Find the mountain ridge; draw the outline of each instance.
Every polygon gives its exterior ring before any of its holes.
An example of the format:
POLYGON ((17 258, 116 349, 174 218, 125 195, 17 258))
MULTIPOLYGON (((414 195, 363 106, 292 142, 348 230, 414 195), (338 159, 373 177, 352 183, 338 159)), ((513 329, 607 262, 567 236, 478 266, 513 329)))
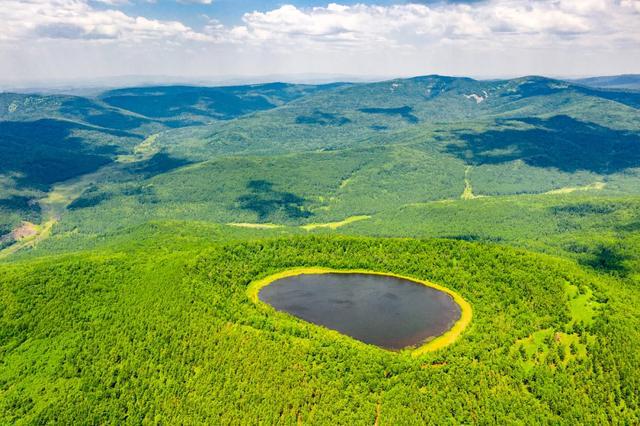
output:
MULTIPOLYGON (((24 196, 33 201, 61 181, 110 166, 111 179, 90 188, 73 205, 73 216, 84 217, 103 205, 116 210, 129 203, 149 211, 152 218, 157 213, 154 206, 193 205, 195 218, 230 221, 237 214, 246 222, 255 221, 254 213, 273 208, 274 218, 261 212, 260 220, 279 220, 285 223, 341 220, 348 216, 376 213, 380 208, 361 200, 358 194, 370 187, 364 177, 378 181, 386 191, 378 204, 384 208, 397 202, 410 203, 452 198, 463 191, 468 166, 475 195, 504 195, 522 193, 542 193, 564 187, 586 186, 606 178, 629 188, 625 170, 635 170, 640 124, 637 119, 640 94, 623 90, 596 89, 543 76, 528 76, 505 80, 484 81, 463 77, 430 75, 368 83, 340 83, 317 86, 280 83, 222 87, 174 86, 133 87, 106 91, 94 97, 52 95, 0 94, 0 150, 5 160, 0 169, 0 199, 6 199, 4 210, 15 204, 15 212, 25 212, 24 196), (329 175, 310 185, 297 186, 278 171, 281 164, 294 176, 319 178, 308 157, 340 169, 345 176, 329 175), (270 181, 267 192, 251 191, 251 181, 270 181), (179 176, 192 190, 187 198, 176 185, 179 176), (217 190, 206 183, 212 179, 225 182, 227 189, 217 190), (403 197, 395 197, 404 179, 411 188, 403 197), (419 182, 438 178, 439 183, 424 190, 419 182), (30 164, 41 163, 37 179, 30 164), (281 208, 300 212, 289 218, 281 208), (28 157, 20 159, 25 146, 30 146, 28 157), (287 196, 298 203, 285 208, 287 196), (297 156, 301 162, 289 162, 287 155, 297 156), (420 170, 418 159, 432 169, 420 170), (530 181, 522 180, 522 173, 528 173, 530 181), (153 198, 156 204, 139 204, 153 198), (234 169, 249 167, 246 173, 234 169), (153 183, 154 190, 142 188, 153 183), (385 169, 397 170, 391 176, 385 169), (273 167, 262 167, 267 160, 273 167), (187 166, 201 163, 207 167, 187 166)), ((9 210, 5 223, 16 223, 16 215, 9 210)))

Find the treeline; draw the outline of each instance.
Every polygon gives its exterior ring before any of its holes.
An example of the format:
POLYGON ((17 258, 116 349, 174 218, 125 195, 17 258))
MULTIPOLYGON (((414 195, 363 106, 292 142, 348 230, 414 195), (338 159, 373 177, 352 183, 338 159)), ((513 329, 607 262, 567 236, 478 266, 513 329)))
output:
POLYGON ((1 265, 0 271, 0 423, 88 423, 329 424, 526 423, 598 424, 611 422, 632 424, 640 421, 638 393, 640 356, 639 296, 633 287, 618 280, 587 273, 573 263, 504 247, 447 240, 378 239, 335 237, 296 237, 251 242, 217 243, 187 232, 168 227, 158 235, 145 238, 144 229, 118 241, 110 249, 1 265), (409 353, 388 352, 252 303, 245 294, 249 282, 286 268, 312 265, 345 269, 358 268, 386 271, 427 279, 456 290, 473 305, 474 319, 459 341, 443 350, 414 359, 409 353), (542 362, 529 367, 513 358, 517 342, 545 329, 587 334, 585 355, 564 363, 542 362), (572 309, 565 293, 567 283, 592 293, 601 306, 588 325, 572 326, 572 309))

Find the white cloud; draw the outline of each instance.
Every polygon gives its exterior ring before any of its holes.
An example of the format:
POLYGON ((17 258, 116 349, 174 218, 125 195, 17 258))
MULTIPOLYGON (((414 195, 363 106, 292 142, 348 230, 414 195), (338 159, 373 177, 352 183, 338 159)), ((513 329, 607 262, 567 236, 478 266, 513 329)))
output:
POLYGON ((115 6, 128 5, 132 3, 128 0, 94 0, 95 2, 104 4, 112 6, 115 6))
POLYGON ((116 9, 100 10, 91 7, 87 2, 79 0, 4 0, 0 13, 0 22, 4 23, 5 28, 0 35, 0 40, 15 41, 27 41, 36 39, 66 39, 89 40, 138 41, 159 39, 207 40, 205 35, 194 31, 177 21, 162 21, 140 17, 132 17, 116 9))
POLYGON ((178 3, 185 4, 196 4, 209 5, 213 3, 213 0, 177 0, 178 3))
MULTIPOLYGON (((378 49, 381 45, 390 46, 419 47, 435 43, 456 41, 472 44, 481 40, 496 45, 514 43, 518 45, 541 46, 564 41, 596 43, 625 40, 640 43, 640 31, 636 14, 640 12, 640 0, 492 0, 470 4, 438 3, 434 5, 406 4, 385 7, 362 4, 347 6, 331 3, 324 7, 303 8, 287 5, 265 12, 254 11, 243 15, 243 25, 227 28, 215 20, 198 33, 178 21, 165 21, 130 16, 116 9, 97 10, 84 0, 5 0, 0 11, 0 18, 6 27, 0 37, 15 40, 35 38, 66 38, 90 40, 138 40, 167 38, 200 41, 278 45, 283 46, 340 48, 351 47, 378 49)), ((208 4, 212 0, 178 0, 184 2, 208 4)), ((107 4, 116 4, 128 0, 99 0, 107 4)))
POLYGON ((638 14, 640 14, 640 0, 622 0, 621 3, 622 7, 623 7, 638 14))
MULTIPOLYGON (((347 6, 333 3, 320 7, 304 8, 288 5, 265 11, 255 11, 244 14, 240 25, 228 26, 212 18, 204 28, 196 30, 178 21, 154 19, 127 14, 117 9, 117 4, 128 0, 97 0, 108 6, 93 7, 89 0, 1 0, 0 17, 4 29, 0 33, 0 78, 16 74, 47 74, 47 66, 63 76, 82 69, 84 73, 109 73, 236 74, 240 73, 317 72, 369 74, 434 72, 456 74, 579 73, 640 72, 640 0, 488 0, 470 3, 451 3, 443 2, 382 6, 359 4, 347 6)), ((208 0, 177 0, 184 3, 212 3, 208 0)))
POLYGON ((243 25, 232 28, 228 33, 229 40, 256 43, 270 42, 305 47, 309 45, 336 47, 357 45, 377 49, 382 44, 388 46, 416 46, 443 41, 460 41, 472 44, 481 40, 502 45, 512 44, 521 46, 524 38, 526 45, 542 46, 569 40, 573 42, 582 37, 593 43, 614 40, 622 38, 640 42, 637 17, 628 16, 628 11, 637 7, 639 2, 606 0, 493 0, 471 4, 440 3, 435 5, 409 4, 384 7, 361 4, 350 6, 331 4, 325 7, 302 9, 289 5, 265 12, 254 11, 243 16, 243 25))

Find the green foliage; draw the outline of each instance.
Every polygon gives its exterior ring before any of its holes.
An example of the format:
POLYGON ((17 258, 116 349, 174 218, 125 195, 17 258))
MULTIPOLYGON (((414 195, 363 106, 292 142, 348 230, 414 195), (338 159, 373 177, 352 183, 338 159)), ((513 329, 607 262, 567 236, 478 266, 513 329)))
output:
POLYGON ((51 184, 92 172, 109 163, 111 159, 119 150, 118 144, 128 144, 130 140, 127 134, 107 132, 68 122, 55 120, 41 120, 33 122, 16 122, 0 121, 0 152, 0 175, 15 176, 15 186, 29 186, 42 189, 48 188, 51 184), (76 132, 82 130, 86 132, 81 135, 76 132), (123 137, 116 142, 117 137, 123 137))
POLYGON ((109 91, 100 95, 100 99, 109 105, 133 112, 140 115, 162 121, 169 127, 180 127, 208 123, 215 120, 227 120, 258 111, 270 109, 309 94, 342 86, 341 84, 315 85, 299 85, 280 83, 243 86, 204 87, 184 86, 170 86, 118 89, 109 91))
POLYGON ((278 214, 282 214, 287 218, 295 218, 308 217, 312 214, 305 209, 306 200, 289 192, 282 192, 274 190, 272 183, 264 180, 252 180, 247 183, 247 189, 249 193, 238 197, 237 200, 241 209, 251 211, 257 215, 260 222, 278 214))
POLYGON ((449 241, 354 239, 324 237, 218 244, 185 235, 177 245, 164 248, 157 238, 145 238, 143 230, 108 251, 37 260, 2 267, 0 345, 3 362, 0 368, 2 421, 86 423, 159 422, 168 423, 239 422, 372 423, 379 409, 379 423, 421 423, 453 417, 462 422, 509 422, 526 419, 539 422, 597 423, 603 418, 632 423, 638 420, 637 369, 639 340, 632 316, 619 314, 618 305, 626 306, 626 312, 637 312, 637 294, 616 280, 603 281, 569 263, 506 248, 449 241), (417 358, 385 351, 280 313, 270 313, 249 301, 245 287, 254 280, 281 269, 304 265, 377 269, 431 280, 459 291, 474 307, 474 321, 461 340, 447 350, 417 358), (513 364, 510 349, 517 341, 539 330, 564 327, 570 310, 562 293, 566 281, 592 289, 610 300, 588 331, 595 337, 586 347, 588 363, 569 356, 566 344, 562 368, 543 363, 524 368, 513 364), (136 249, 128 242, 139 241, 146 241, 136 249))
POLYGON ((574 80, 577 83, 592 87, 607 88, 632 89, 639 90, 640 88, 640 75, 634 74, 628 74, 625 75, 597 77, 593 77, 574 80))
POLYGON ((303 115, 296 117, 296 124, 312 124, 324 126, 341 126, 352 121, 345 117, 339 116, 335 114, 324 112, 318 111, 314 111, 313 113, 307 116, 303 116, 303 115))
POLYGON ((221 88, 169 87, 118 89, 94 98, 0 94, 0 245, 6 258, 0 266, 0 423, 424 424, 451 421, 470 423, 634 424, 640 422, 640 332, 640 224, 639 93, 601 90, 538 77, 494 81, 428 76, 380 83, 318 86, 275 84, 221 88), (388 352, 249 302, 245 290, 250 281, 298 265, 379 270, 430 280, 459 292, 473 306, 474 318, 460 340, 451 347, 419 358, 388 352), (24 220, 40 223, 31 244, 13 244, 6 236, 24 220))
POLYGON ((399 115, 409 123, 418 123, 419 119, 414 115, 412 113, 414 108, 407 106, 395 108, 362 108, 358 111, 370 114, 374 114, 395 115, 399 115))
POLYGON ((552 168, 571 173, 581 170, 601 174, 610 174, 626 169, 640 166, 640 134, 623 131, 619 131, 592 123, 582 122, 563 115, 556 115, 548 119, 530 118, 517 120, 518 123, 526 124, 527 128, 510 128, 511 123, 496 122, 498 129, 485 131, 481 133, 464 133, 459 136, 465 144, 448 146, 449 151, 475 165, 504 163, 519 160, 533 167, 552 168))

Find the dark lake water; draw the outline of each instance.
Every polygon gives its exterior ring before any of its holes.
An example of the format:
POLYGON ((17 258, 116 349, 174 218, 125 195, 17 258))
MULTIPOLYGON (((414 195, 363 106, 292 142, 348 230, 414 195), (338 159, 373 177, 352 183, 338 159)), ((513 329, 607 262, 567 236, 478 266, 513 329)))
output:
POLYGON ((323 273, 321 274, 303 274, 279 279, 264 287, 259 293, 259 299, 280 311, 286 312, 307 321, 335 330, 364 342, 388 349, 399 349, 420 344, 447 331, 460 317, 461 311, 459 306, 450 295, 438 290, 409 280, 382 275, 355 273, 323 273))

